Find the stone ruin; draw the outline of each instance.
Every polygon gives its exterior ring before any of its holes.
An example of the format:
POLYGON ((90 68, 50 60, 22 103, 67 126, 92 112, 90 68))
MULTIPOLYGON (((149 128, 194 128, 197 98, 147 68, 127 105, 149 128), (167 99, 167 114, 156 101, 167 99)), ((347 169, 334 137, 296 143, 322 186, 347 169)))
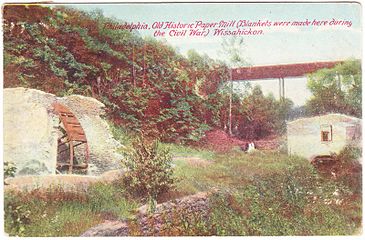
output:
MULTIPOLYGON (((54 110, 53 103, 58 102, 70 109, 79 121, 85 133, 88 143, 90 158, 86 174, 89 175, 99 175, 110 170, 121 168, 120 164, 122 157, 117 150, 123 146, 113 138, 108 124, 104 118, 105 113, 104 109, 105 105, 94 98, 75 95, 60 97, 39 90, 23 88, 8 88, 3 90, 3 95, 4 99, 3 104, 4 138, 3 151, 4 162, 13 162, 17 168, 16 176, 23 175, 44 175, 55 174, 56 170, 58 154, 58 139, 62 133, 60 131, 60 118, 54 110)), ((76 157, 81 157, 80 152, 76 152, 76 157)))

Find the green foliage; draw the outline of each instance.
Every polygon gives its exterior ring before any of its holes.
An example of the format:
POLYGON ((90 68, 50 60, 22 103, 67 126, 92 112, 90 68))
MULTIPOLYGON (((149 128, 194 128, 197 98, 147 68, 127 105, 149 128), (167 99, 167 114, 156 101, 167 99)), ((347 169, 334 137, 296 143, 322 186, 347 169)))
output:
POLYGON ((14 177, 17 169, 14 163, 6 161, 4 163, 4 177, 5 179, 9 177, 14 177))
POLYGON ((161 111, 161 115, 157 121, 158 123, 167 122, 173 123, 163 130, 164 131, 162 136, 164 140, 171 141, 179 142, 196 141, 201 138, 205 131, 209 130, 211 128, 206 124, 202 123, 200 119, 196 116, 196 112, 194 108, 199 104, 200 100, 199 98, 193 95, 188 95, 190 96, 178 98, 171 101, 171 108, 168 108, 161 111))
POLYGON ((259 86, 255 86, 249 95, 243 99, 238 117, 235 119, 234 123, 237 127, 238 131, 237 135, 244 139, 259 139, 267 136, 271 134, 281 134, 285 133, 286 127, 286 120, 288 117, 290 110, 293 106, 293 102, 288 99, 284 99, 276 101, 273 96, 264 97, 261 89, 259 86))
POLYGON ((173 176, 172 159, 168 149, 159 149, 157 140, 148 141, 141 135, 135 139, 132 145, 134 147, 130 151, 125 153, 125 159, 122 161, 128 170, 124 177, 124 184, 130 191, 139 196, 147 199, 151 207, 159 195, 168 191, 173 186, 174 180, 173 176))
POLYGON ((24 236, 24 233, 26 229, 27 224, 31 223, 30 222, 30 218, 31 214, 30 210, 28 210, 21 200, 14 195, 12 194, 5 194, 4 197, 5 219, 5 227, 8 231, 9 235, 18 236, 24 236))
POLYGON ((210 160, 214 158, 215 154, 214 152, 198 148, 194 148, 194 147, 181 144, 163 143, 161 143, 161 147, 168 149, 169 149, 170 153, 175 157, 197 157, 210 160))
POLYGON ((345 146, 343 150, 342 149, 338 155, 336 155, 336 160, 337 160, 343 163, 351 163, 360 159, 362 155, 362 151, 360 148, 351 146, 345 146))
POLYGON ((31 191, 19 192, 5 192, 4 197, 5 216, 4 220, 5 226, 5 231, 11 236, 42 237, 75 236, 79 236, 88 229, 100 223, 105 219, 111 220, 122 219, 132 217, 133 211, 138 205, 138 202, 130 198, 129 194, 125 192, 119 182, 117 183, 98 183, 90 185, 85 191, 65 191, 62 186, 53 186, 47 189, 36 189, 31 191))
POLYGON ((124 146, 130 146, 132 143, 133 138, 133 134, 127 129, 124 127, 118 125, 110 121, 108 121, 108 124, 109 126, 114 139, 116 140, 124 146))
POLYGON ((357 117, 361 117, 361 91, 362 87, 361 72, 361 62, 358 60, 348 60, 330 69, 323 69, 309 75, 308 87, 314 96, 306 103, 308 111, 312 114, 322 114, 332 112, 334 112, 352 115, 357 117))
POLYGON ((343 183, 351 189, 352 192, 361 193, 362 180, 361 171, 362 167, 359 161, 362 156, 362 149, 354 146, 348 145, 341 150, 339 154, 335 155, 336 163, 332 171, 336 172, 336 180, 343 183))
POLYGON ((222 44, 221 43, 222 48, 222 52, 228 59, 229 65, 232 67, 241 67, 245 65, 247 65, 247 61, 244 57, 244 45, 245 47, 244 41, 242 37, 236 37, 235 36, 228 38, 224 38, 222 44))

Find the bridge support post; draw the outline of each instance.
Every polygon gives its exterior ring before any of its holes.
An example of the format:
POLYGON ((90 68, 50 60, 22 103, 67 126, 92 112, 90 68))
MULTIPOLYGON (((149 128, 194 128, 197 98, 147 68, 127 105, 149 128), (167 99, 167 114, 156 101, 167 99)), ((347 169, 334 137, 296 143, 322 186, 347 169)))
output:
POLYGON ((284 99, 285 97, 285 82, 284 78, 279 78, 279 97, 280 101, 284 99))
POLYGON ((282 86, 281 82, 281 78, 279 78, 279 100, 283 99, 282 98, 282 94, 281 96, 282 92, 281 87, 282 86))

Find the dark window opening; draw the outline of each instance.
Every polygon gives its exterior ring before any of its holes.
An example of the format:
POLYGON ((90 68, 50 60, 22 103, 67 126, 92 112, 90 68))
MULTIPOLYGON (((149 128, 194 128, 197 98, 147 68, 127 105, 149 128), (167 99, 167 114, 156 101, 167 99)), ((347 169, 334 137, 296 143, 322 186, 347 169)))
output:
POLYGON ((329 134, 330 136, 330 133, 326 131, 322 131, 322 141, 326 142, 329 141, 330 141, 329 134))
POLYGON ((322 125, 321 128, 321 141, 324 142, 328 142, 332 141, 332 126, 330 125, 322 125))

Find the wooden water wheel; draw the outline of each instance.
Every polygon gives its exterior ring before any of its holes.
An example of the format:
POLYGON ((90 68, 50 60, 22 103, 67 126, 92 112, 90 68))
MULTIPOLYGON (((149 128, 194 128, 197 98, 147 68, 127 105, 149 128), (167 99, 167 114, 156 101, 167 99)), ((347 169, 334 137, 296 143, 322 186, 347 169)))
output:
POLYGON ((58 115, 62 124, 62 130, 63 134, 58 140, 58 156, 65 152, 69 154, 68 162, 62 162, 57 159, 57 170, 60 171, 61 169, 68 168, 68 173, 72 173, 74 169, 87 169, 89 160, 89 151, 87 139, 84 131, 80 123, 76 117, 68 108, 61 104, 56 102, 53 105, 54 110, 58 115), (85 160, 81 163, 74 164, 75 151, 75 147, 81 146, 79 145, 84 145, 85 149, 85 160))

